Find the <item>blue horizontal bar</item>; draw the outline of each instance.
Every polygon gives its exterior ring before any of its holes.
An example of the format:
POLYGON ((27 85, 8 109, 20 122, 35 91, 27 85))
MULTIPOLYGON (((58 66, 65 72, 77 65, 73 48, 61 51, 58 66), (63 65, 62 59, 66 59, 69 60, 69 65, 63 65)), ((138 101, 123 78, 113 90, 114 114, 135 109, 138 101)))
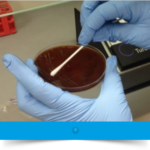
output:
POLYGON ((150 139, 150 122, 0 122, 0 139, 3 140, 146 140, 150 139))

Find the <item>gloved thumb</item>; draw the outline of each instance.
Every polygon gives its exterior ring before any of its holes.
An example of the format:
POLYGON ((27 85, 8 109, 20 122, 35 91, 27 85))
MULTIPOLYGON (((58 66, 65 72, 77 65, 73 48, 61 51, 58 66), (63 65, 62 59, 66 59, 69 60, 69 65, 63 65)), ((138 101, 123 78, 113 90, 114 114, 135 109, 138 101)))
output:
POLYGON ((147 44, 146 38, 147 39, 149 39, 150 37, 146 37, 150 35, 146 33, 149 31, 149 27, 145 25, 140 24, 136 24, 122 23, 124 24, 119 23, 115 24, 111 23, 105 25, 96 32, 93 38, 94 43, 95 42, 104 41, 112 41, 110 42, 122 41, 128 44, 129 44, 144 48, 150 48, 150 44, 147 44), (144 34, 144 39, 143 37, 144 34))
POLYGON ((38 69, 36 65, 35 65, 33 60, 31 59, 27 59, 26 61, 26 65, 33 71, 36 73, 38 73, 38 69))
POLYGON ((101 90, 102 94, 105 90, 106 94, 108 90, 110 94, 110 92, 111 90, 113 94, 113 92, 118 92, 119 95, 120 91, 122 94, 123 90, 123 86, 121 80, 121 78, 117 70, 117 61, 116 56, 112 56, 108 58, 107 61, 106 69, 104 78, 102 82, 101 90))
POLYGON ((126 99, 123 88, 120 76, 116 69, 117 65, 116 57, 114 56, 107 58, 107 66, 104 79, 102 85, 101 93, 100 94, 98 99, 95 104, 95 110, 97 109, 101 110, 101 116, 104 117, 100 119, 102 120, 111 121, 132 121, 132 115, 126 99))

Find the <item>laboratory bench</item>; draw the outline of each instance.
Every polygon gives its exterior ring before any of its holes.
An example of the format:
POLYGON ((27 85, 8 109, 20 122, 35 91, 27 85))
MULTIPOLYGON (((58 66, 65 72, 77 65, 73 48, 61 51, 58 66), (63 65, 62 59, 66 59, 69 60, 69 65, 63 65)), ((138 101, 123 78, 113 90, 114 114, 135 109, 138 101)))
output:
MULTIPOLYGON (((18 109, 16 99, 16 80, 14 76, 10 73, 7 70, 4 66, 2 62, 2 56, 7 53, 10 53, 15 55, 25 62, 29 58, 35 59, 38 52, 51 45, 66 42, 76 42, 76 31, 75 8, 79 10, 81 6, 82 2, 76 2, 70 2, 51 7, 48 7, 14 15, 17 33, 11 35, 0 37, 0 58, 1 56, 0 68, 0 121, 6 121, 4 120, 13 121, 37 121, 37 119, 27 115, 18 109)), ((144 114, 150 112, 150 86, 146 86, 139 89, 134 90, 126 94, 127 99, 133 115, 135 119, 136 118, 144 114)), ((73 93, 83 97, 95 98, 99 95, 101 84, 99 84, 94 87, 88 90, 81 92, 73 93)))

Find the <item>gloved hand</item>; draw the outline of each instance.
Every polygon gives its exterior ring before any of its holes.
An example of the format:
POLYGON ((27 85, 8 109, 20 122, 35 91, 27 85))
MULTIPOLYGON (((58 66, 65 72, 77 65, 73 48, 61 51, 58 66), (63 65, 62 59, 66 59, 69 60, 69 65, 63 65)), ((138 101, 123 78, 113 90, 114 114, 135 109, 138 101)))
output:
POLYGON ((111 1, 103 3, 100 1, 85 1, 82 6, 81 11, 81 23, 82 27, 83 27, 78 40, 81 45, 87 45, 92 39, 94 42, 103 41, 109 41, 114 42, 118 40, 118 41, 122 41, 128 44, 135 45, 139 47, 150 49, 150 1, 111 1), (115 18, 125 19, 128 23, 123 24, 117 23, 111 23, 112 20, 117 19, 115 18))
POLYGON ((96 99, 87 99, 76 96, 68 92, 62 90, 48 83, 43 81, 43 79, 38 76, 37 72, 37 68, 34 64, 33 59, 28 59, 25 65, 20 59, 15 56, 10 54, 7 54, 3 57, 3 61, 7 69, 16 77, 18 81, 17 86, 17 96, 18 104, 19 108, 30 115, 35 117, 44 121, 132 121, 132 117, 130 109, 126 100, 122 85, 121 79, 116 69, 117 62, 115 55, 107 59, 107 66, 105 76, 103 80, 100 96, 96 99))

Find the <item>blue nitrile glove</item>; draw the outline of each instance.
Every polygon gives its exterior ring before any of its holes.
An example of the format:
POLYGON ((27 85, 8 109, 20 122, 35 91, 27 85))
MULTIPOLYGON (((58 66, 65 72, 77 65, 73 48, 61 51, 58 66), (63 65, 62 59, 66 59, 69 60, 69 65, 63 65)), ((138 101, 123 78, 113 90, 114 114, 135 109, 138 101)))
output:
POLYGON ((35 117, 44 121, 132 121, 132 117, 130 109, 126 100, 122 85, 121 79, 116 69, 117 64, 115 55, 107 59, 107 66, 105 76, 103 80, 100 96, 96 99, 87 99, 76 96, 68 92, 62 90, 48 83, 43 81, 43 79, 38 76, 37 72, 37 68, 34 64, 32 59, 28 59, 25 65, 20 59, 15 56, 10 54, 6 54, 3 58, 3 61, 7 69, 16 77, 18 81, 17 86, 17 96, 18 104, 19 108, 30 115, 35 117))
POLYGON ((128 44, 135 45, 143 48, 147 48, 150 49, 150 1, 111 1, 103 3, 98 1, 85 1, 82 6, 81 11, 81 23, 82 27, 83 27, 79 37, 79 43, 82 45, 86 45, 91 41, 93 40, 94 42, 103 41, 109 41, 114 42, 118 40, 118 41, 122 41, 128 44), (122 24, 118 23, 113 24, 111 21, 117 18, 124 19, 129 23, 122 24))

